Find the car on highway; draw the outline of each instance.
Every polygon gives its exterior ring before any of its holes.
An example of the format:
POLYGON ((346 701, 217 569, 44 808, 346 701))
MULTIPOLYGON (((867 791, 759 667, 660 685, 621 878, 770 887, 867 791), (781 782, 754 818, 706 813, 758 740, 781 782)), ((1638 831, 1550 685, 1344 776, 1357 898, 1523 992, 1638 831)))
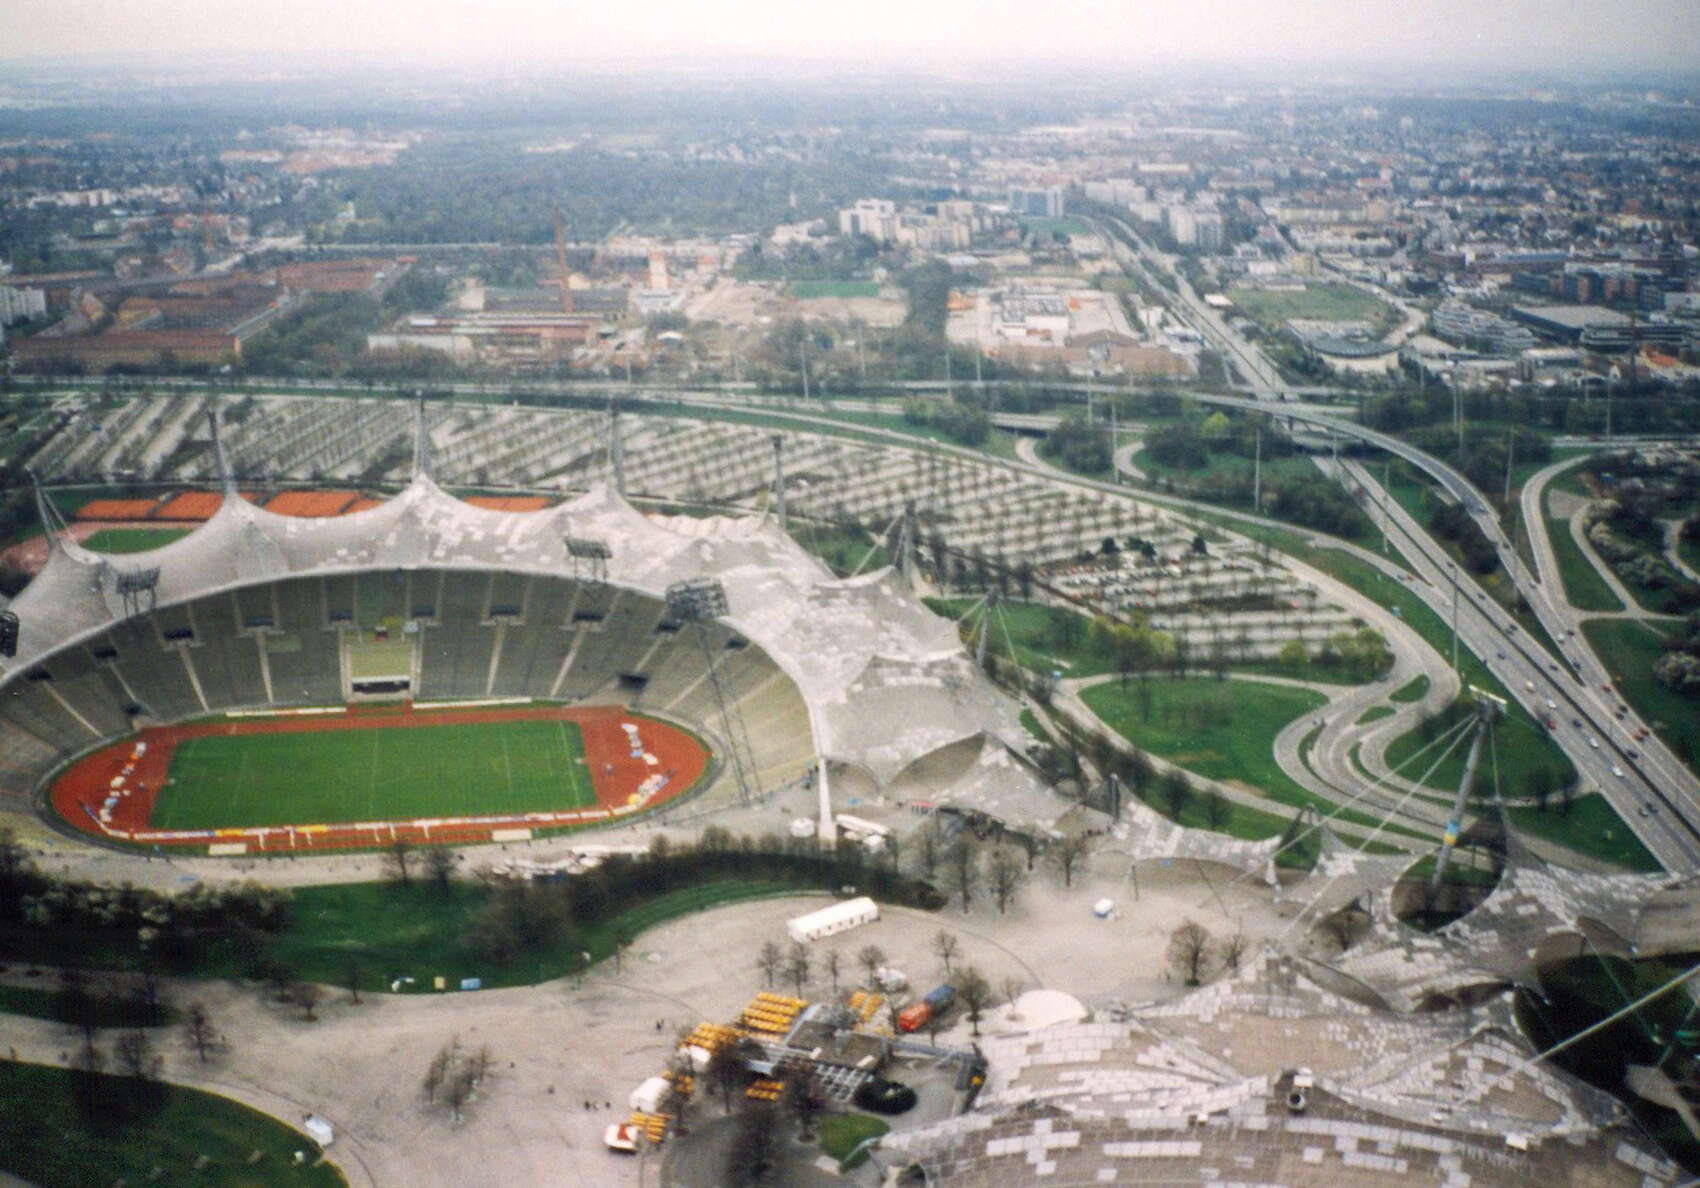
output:
POLYGON ((1638 760, 1640 757, 1638 751, 1633 748, 1630 748, 1625 751, 1626 756, 1631 760, 1638 760))
POLYGON ((1549 698, 1547 699, 1545 704, 1549 710, 1556 710, 1557 706, 1555 701, 1549 698))
POLYGON ((1578 718, 1572 718, 1571 723, 1572 727, 1578 729, 1582 729, 1582 721, 1578 718))
POLYGON ((1625 774, 1622 768, 1614 764, 1611 768, 1613 775, 1619 778, 1626 778, 1625 774))
POLYGON ((1587 743, 1591 749, 1599 749, 1599 744, 1598 740, 1592 737, 1587 737, 1587 743))

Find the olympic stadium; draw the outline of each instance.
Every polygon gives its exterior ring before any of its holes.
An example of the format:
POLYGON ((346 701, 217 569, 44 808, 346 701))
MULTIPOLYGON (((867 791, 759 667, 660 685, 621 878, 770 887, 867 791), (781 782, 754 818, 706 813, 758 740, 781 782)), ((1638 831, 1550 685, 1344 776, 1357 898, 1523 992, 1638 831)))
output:
POLYGON ((746 797, 819 771, 821 813, 830 814, 830 781, 883 790, 917 765, 953 764, 957 779, 1040 794, 1040 782, 1012 757, 1024 740, 1014 704, 979 673, 950 623, 927 612, 893 570, 839 580, 766 517, 645 516, 605 485, 542 512, 479 509, 447 494, 430 478, 428 447, 421 445, 417 475, 398 495, 352 515, 321 519, 290 518, 254 506, 227 482, 216 514, 187 537, 143 554, 105 558, 56 534, 46 566, 11 607, 20 622, 19 651, 4 667, 4 781, 12 796, 29 795, 69 761, 86 756, 75 788, 49 797, 60 821, 113 842, 210 846, 217 853, 383 843, 399 825, 433 841, 515 840, 533 829, 596 824, 691 797, 746 797), (629 709, 664 751, 702 739, 713 758, 687 777, 650 753, 628 786, 612 786, 623 737, 592 755, 593 805, 533 803, 505 817, 474 798, 421 820, 287 819, 272 797, 265 826, 233 820, 185 830, 148 825, 165 777, 160 728, 217 715, 269 712, 320 728, 396 726, 399 721, 358 711, 397 699, 444 714, 536 703, 629 709), (120 742, 140 732, 156 751, 120 742))

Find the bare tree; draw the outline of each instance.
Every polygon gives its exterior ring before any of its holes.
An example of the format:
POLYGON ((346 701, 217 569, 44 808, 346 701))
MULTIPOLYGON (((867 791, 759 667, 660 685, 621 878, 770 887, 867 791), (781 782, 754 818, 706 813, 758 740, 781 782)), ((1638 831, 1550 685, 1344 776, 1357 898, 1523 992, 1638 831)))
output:
POLYGON ((1193 795, 1193 789, 1185 774, 1180 769, 1172 768, 1163 778, 1159 789, 1171 819, 1179 822, 1193 795))
POLYGON ((740 1114, 731 1141, 726 1148, 724 1178, 719 1182, 731 1188, 775 1188, 780 1182, 781 1171, 779 1133, 776 1121, 778 1111, 771 1103, 748 1103, 740 1114))
POLYGON ((974 966, 963 968, 955 979, 956 990, 972 1028, 973 1035, 979 1036, 979 1024, 985 1011, 994 1002, 994 992, 989 982, 974 966))
POLYGON ((811 1064, 803 1061, 792 1061, 782 1070, 781 1077, 785 1085, 783 1101, 785 1107, 797 1120, 800 1140, 807 1143, 815 1141, 815 1123, 827 1106, 826 1094, 811 1064))
POLYGON ((974 892, 980 884, 981 874, 977 851, 964 839, 959 838, 951 847, 946 856, 947 872, 951 889, 958 893, 965 913, 970 908, 974 892))
POLYGON ((829 949, 823 956, 823 968, 830 979, 833 997, 837 997, 839 990, 839 981, 842 963, 842 955, 838 949, 829 949))
POLYGON ((786 976, 793 982, 797 996, 801 997, 804 986, 811 974, 812 962, 808 946, 801 942, 793 942, 786 956, 785 965, 786 976))
POLYGON ((774 986, 785 961, 784 953, 776 942, 769 940, 764 943, 757 956, 756 963, 762 974, 764 986, 774 986))
POLYGON ((421 1083, 422 1096, 428 1104, 435 1104, 458 1058, 458 1038, 452 1038, 434 1056, 421 1083))
POLYGON ((1168 949, 1168 958, 1175 971, 1181 975, 1186 985, 1191 986, 1199 985, 1210 960, 1212 949, 1212 938, 1207 929, 1188 919, 1171 933, 1168 949))
POLYGON ((940 958, 948 978, 952 969, 952 962, 961 949, 958 938, 947 930, 941 929, 932 938, 931 945, 933 952, 940 958))
POLYGON ((923 877, 930 880, 935 876, 942 854, 941 843, 937 828, 934 821, 930 819, 917 836, 915 851, 918 867, 923 877))
POLYGON ((747 1073, 744 1061, 735 1044, 724 1044, 712 1053, 703 1075, 707 1084, 720 1095, 725 1110, 730 1113, 733 1095, 742 1090, 747 1073))
POLYGON ((1219 954, 1224 965, 1229 972, 1238 972, 1248 946, 1247 940, 1243 933, 1237 931, 1231 936, 1224 938, 1220 945, 1219 954))
POLYGON ((404 838, 397 836, 386 849, 384 864, 386 874, 395 881, 404 886, 410 886, 412 878, 413 845, 404 838))
POLYGON ((210 1054, 220 1046, 218 1034, 205 1005, 197 1001, 188 1006, 183 1023, 185 1039, 202 1063, 207 1063, 210 1054))
POLYGON ((1064 879, 1066 888, 1072 885, 1072 873, 1087 860, 1091 845, 1091 837, 1083 832, 1067 835, 1052 842, 1046 853, 1050 862, 1064 879))
POLYGON ((1004 914, 1026 880, 1027 872, 1021 860, 1003 846, 993 850, 988 867, 989 883, 1000 914, 1004 914))
POLYGON ((129 1078, 136 1080, 152 1080, 157 1078, 163 1066, 163 1058, 154 1052, 152 1041, 148 1034, 139 1028, 121 1033, 113 1048, 119 1064, 129 1078))
POLYGON ((346 957, 344 969, 345 977, 345 984, 350 993, 352 1004, 359 1005, 362 1001, 360 987, 363 974, 363 968, 358 955, 351 954, 346 957))
POLYGON ((449 1109, 452 1119, 457 1122, 463 1119, 465 1109, 477 1093, 478 1082, 470 1065, 463 1063, 453 1069, 446 1078, 441 1091, 444 1105, 449 1109))
POLYGON ((1001 984, 1001 989, 1006 1002, 1013 1004, 1019 999, 1024 989, 1024 980, 1016 976, 1009 976, 1004 978, 1001 984))
POLYGON ((886 956, 881 948, 875 945, 869 944, 860 949, 857 954, 857 962, 865 969, 867 985, 871 988, 876 986, 876 971, 886 964, 886 956))
POLYGON ((284 996, 284 1001, 300 1007, 304 1013, 304 1020, 308 1022, 316 1022, 316 1009, 321 997, 321 990, 315 983, 300 981, 288 986, 284 996))
POLYGON ((1203 795, 1201 803, 1202 812, 1208 828, 1220 832, 1233 814, 1233 804, 1216 788, 1209 788, 1203 795))
POLYGON ((424 863, 426 876, 441 894, 447 895, 450 890, 454 874, 455 860, 454 852, 447 847, 435 846, 426 850, 424 863))
POLYGON ((457 1037, 453 1037, 434 1056, 422 1081, 421 1090, 427 1104, 440 1104, 448 1109, 454 1121, 461 1122, 466 1107, 473 1099, 495 1063, 488 1048, 484 1045, 470 1053, 463 1051, 457 1037))

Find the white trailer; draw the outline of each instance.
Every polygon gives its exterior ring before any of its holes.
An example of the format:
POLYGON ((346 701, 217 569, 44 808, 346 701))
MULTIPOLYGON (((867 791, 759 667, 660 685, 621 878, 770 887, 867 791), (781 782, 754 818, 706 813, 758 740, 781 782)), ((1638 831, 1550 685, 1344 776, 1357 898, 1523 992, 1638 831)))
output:
POLYGON ((790 919, 787 926, 790 937, 798 943, 805 943, 875 921, 879 918, 879 906, 869 897, 859 897, 835 903, 812 913, 790 919))

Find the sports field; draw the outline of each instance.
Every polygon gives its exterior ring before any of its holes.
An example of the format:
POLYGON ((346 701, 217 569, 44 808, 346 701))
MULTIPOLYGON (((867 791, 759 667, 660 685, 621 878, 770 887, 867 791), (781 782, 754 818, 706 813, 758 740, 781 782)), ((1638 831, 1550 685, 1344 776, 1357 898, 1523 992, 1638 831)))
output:
POLYGON ((148 822, 155 828, 175 830, 450 817, 467 814, 508 814, 587 807, 596 803, 578 723, 558 720, 439 724, 404 730, 375 728, 296 733, 247 733, 186 738, 177 745, 148 822))
POLYGON ((846 299, 867 298, 877 298, 881 291, 877 282, 810 280, 792 282, 789 287, 790 296, 804 300, 830 298, 846 299))
POLYGON ((1388 307, 1369 294, 1352 286, 1338 283, 1309 284, 1302 289, 1271 289, 1248 287, 1232 287, 1226 295, 1253 319, 1277 326, 1292 318, 1334 321, 1370 320, 1389 315, 1388 307))

